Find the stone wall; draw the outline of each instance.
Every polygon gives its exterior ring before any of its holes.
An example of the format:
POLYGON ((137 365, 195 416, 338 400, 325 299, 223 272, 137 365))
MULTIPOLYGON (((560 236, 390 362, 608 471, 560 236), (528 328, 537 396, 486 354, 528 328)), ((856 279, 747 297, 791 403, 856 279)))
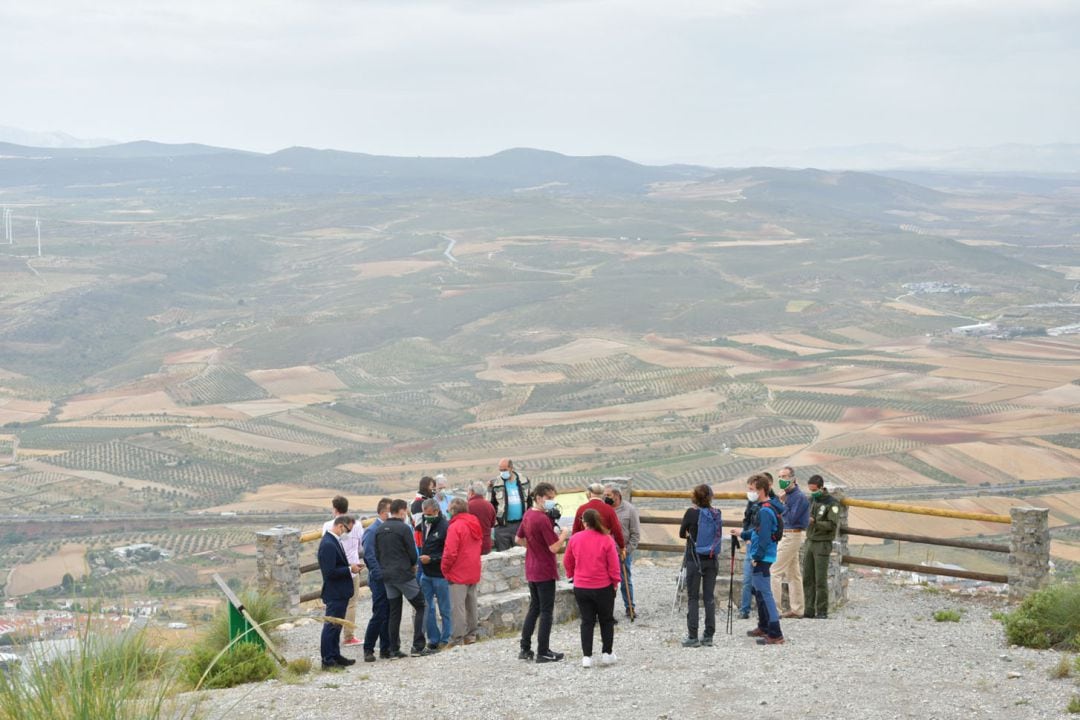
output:
MULTIPOLYGON (((488 637, 520 630, 529 606, 530 596, 524 568, 525 548, 517 547, 504 552, 494 553, 481 557, 482 578, 478 588, 479 637, 488 637)), ((578 616, 571 584, 560 581, 557 586, 555 608, 555 623, 570 621, 578 616)))
POLYGON ((1009 566, 1009 597, 1013 600, 1019 600, 1046 585, 1049 580, 1049 564, 1050 536, 1048 522, 1049 510, 1045 508, 1014 507, 1010 509, 1011 523, 1009 566))

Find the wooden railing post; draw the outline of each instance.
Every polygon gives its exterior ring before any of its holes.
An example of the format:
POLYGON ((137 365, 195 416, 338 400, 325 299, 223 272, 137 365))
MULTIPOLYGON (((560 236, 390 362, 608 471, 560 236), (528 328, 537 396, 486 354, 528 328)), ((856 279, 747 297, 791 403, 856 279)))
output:
POLYGON ((829 602, 830 608, 837 608, 843 606, 847 600, 848 571, 842 559, 848 555, 848 536, 845 531, 848 526, 849 510, 848 505, 844 503, 844 492, 838 489, 829 491, 839 504, 839 529, 830 554, 828 574, 829 602))
POLYGON ((1049 513, 1048 508, 1014 507, 1010 509, 1011 521, 1010 547, 1008 581, 1010 600, 1021 600, 1028 595, 1046 585, 1049 580, 1049 566, 1050 536, 1048 523, 1049 513))
POLYGON ((297 528, 277 527, 256 533, 257 588, 259 592, 271 594, 279 598, 284 611, 294 615, 300 612, 300 532, 297 528))

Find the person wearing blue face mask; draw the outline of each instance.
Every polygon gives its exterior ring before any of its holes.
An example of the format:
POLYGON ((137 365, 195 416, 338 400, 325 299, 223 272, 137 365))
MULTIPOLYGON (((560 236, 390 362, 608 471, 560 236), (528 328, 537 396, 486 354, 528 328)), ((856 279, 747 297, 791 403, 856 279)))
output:
POLYGON ((521 521, 528 507, 528 499, 530 492, 530 483, 527 477, 519 475, 514 469, 513 461, 508 458, 504 458, 499 461, 499 476, 489 482, 490 501, 496 510, 494 540, 494 551, 504 551, 513 548, 521 521))

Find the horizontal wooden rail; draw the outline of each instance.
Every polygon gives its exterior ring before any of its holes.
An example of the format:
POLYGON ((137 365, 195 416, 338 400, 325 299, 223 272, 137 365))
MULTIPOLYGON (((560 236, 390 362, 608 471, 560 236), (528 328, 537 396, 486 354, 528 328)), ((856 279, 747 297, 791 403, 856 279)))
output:
POLYGON ((914 572, 922 574, 953 577, 1007 584, 1009 576, 998 574, 986 573, 929 566, 844 555, 841 560, 845 564, 858 565, 914 572))
POLYGON ((664 544, 650 543, 640 543, 637 547, 637 551, 669 552, 672 553, 681 553, 685 551, 685 545, 664 544))
POLYGON ((304 574, 317 571, 319 570, 319 563, 317 562, 301 565, 299 569, 300 574, 304 574))
MULTIPOLYGON (((323 534, 322 528, 306 532, 301 535, 300 540, 301 543, 313 542, 320 540, 323 534)), ((370 517, 359 519, 362 527, 366 528, 373 524, 376 518, 374 515, 370 517)))
MULTIPOLYGON (((300 596, 300 602, 303 603, 321 599, 321 591, 312 591, 314 592, 305 593, 300 596)), ((359 580, 359 587, 368 587, 368 579, 366 573, 361 573, 359 580)))
POLYGON ((840 532, 852 536, 868 537, 913 542, 938 546, 951 547, 1009 554, 1011 547, 1007 544, 998 544, 964 540, 937 538, 932 537, 855 528, 841 528, 840 532))
MULTIPOLYGON (((655 516, 639 515, 639 522, 643 524, 651 524, 672 525, 677 526, 681 525, 682 517, 671 517, 655 516)), ((741 520, 734 520, 726 519, 721 521, 724 527, 734 527, 741 528, 742 524, 741 520)))
MULTIPOLYGON (((634 500, 641 498, 684 499, 690 500, 693 497, 691 491, 640 490, 635 489, 631 491, 631 499, 634 500)), ((713 499, 746 500, 746 496, 745 492, 720 492, 713 495, 713 499)))
POLYGON ((862 500, 849 498, 842 500, 842 504, 852 507, 916 514, 966 520, 1011 524, 1011 517, 1007 515, 964 512, 944 509, 883 502, 862 500))
MULTIPOLYGON (((853 498, 845 498, 840 501, 845 506, 905 513, 919 514, 956 519, 1011 524, 1010 515, 966 512, 945 509, 857 499, 853 498)), ((647 498, 688 499, 692 496, 690 491, 633 490, 631 494, 632 499, 647 498)), ((714 493, 714 499, 745 499, 744 493, 714 493)))

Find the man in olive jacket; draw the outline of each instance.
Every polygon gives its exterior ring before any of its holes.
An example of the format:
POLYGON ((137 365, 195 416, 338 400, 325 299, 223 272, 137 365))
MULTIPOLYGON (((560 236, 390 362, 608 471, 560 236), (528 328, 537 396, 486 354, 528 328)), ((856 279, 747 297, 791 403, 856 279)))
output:
POLYGON ((808 487, 811 492, 812 503, 810 511, 810 523, 806 532, 806 540, 803 551, 803 585, 805 600, 805 618, 827 619, 828 613, 828 578, 829 558, 840 522, 840 505, 827 491, 821 475, 812 475, 808 481, 808 487))

